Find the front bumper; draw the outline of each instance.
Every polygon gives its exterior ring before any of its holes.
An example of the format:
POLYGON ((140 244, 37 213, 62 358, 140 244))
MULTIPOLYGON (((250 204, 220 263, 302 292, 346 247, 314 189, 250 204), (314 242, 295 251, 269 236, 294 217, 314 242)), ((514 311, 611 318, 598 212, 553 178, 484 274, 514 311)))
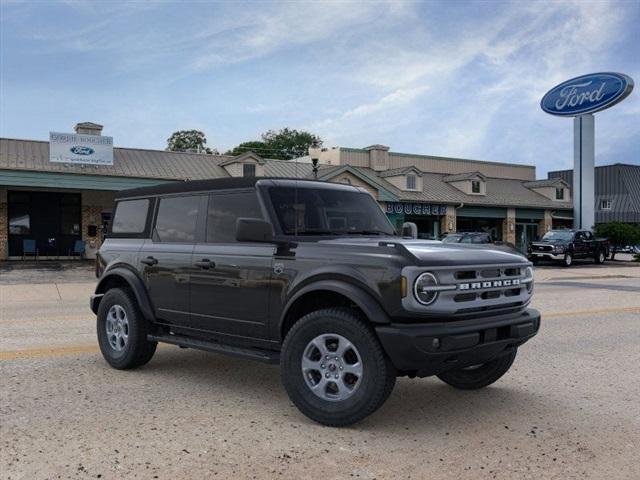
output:
POLYGON ((540 324, 540 313, 532 308, 522 312, 479 319, 428 324, 390 324, 376 327, 377 335, 395 367, 401 372, 422 377, 433 375, 449 370, 484 363, 526 342, 538 332, 540 324))
POLYGON ((534 251, 528 254, 529 259, 549 259, 557 261, 563 260, 565 256, 565 253, 543 252, 534 251))

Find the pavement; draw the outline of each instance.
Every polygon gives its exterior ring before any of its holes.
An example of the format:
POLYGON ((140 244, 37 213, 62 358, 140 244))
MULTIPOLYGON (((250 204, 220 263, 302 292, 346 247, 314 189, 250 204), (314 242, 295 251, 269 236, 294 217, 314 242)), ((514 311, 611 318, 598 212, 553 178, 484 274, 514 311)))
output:
POLYGON ((474 392, 458 391, 435 379, 399 379, 393 394, 380 410, 359 424, 338 430, 314 424, 296 410, 280 385, 279 368, 213 354, 163 345, 146 367, 124 372, 110 369, 99 354, 95 338, 95 318, 87 306, 95 282, 89 265, 79 265, 54 272, 0 268, 0 447, 0 479, 92 478, 115 479, 239 478, 412 479, 573 479, 640 479, 640 331, 640 266, 615 262, 599 266, 585 264, 566 269, 549 266, 537 267, 533 306, 544 313, 541 333, 521 348, 512 370, 493 386, 474 392))

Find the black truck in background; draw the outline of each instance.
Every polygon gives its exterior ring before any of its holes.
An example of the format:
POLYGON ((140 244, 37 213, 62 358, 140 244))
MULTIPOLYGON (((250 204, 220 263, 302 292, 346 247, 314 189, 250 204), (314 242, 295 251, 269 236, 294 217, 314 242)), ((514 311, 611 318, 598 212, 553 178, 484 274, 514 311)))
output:
POLYGON ((592 259, 598 264, 604 263, 607 256, 608 256, 609 244, 608 240, 595 238, 591 231, 583 230, 551 230, 545 234, 540 241, 530 242, 528 250, 528 257, 535 264, 541 261, 548 260, 559 262, 566 267, 570 267, 573 263, 574 259, 592 259))

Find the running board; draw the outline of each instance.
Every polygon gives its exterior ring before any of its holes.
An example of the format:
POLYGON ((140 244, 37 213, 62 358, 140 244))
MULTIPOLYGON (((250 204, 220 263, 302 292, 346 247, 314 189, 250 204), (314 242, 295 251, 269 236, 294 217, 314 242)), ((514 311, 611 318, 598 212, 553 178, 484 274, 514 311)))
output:
POLYGON ((216 353, 220 353, 270 364, 278 364, 280 359, 279 352, 257 349, 239 347, 226 345, 215 342, 207 341, 179 335, 148 335, 147 340, 152 341, 161 342, 176 345, 182 347, 197 349, 216 353))

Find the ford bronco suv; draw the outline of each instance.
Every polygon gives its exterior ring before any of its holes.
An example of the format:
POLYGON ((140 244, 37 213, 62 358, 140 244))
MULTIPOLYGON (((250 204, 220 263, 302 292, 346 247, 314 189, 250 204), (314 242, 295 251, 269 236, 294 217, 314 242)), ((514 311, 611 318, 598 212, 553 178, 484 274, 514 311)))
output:
POLYGON ((510 369, 519 347, 538 332, 540 313, 528 307, 533 291, 533 270, 524 257, 497 250, 399 237, 371 194, 355 186, 294 179, 229 178, 168 184, 120 192, 117 198, 113 221, 96 263, 99 280, 89 305, 97 316, 97 338, 104 358, 115 369, 130 369, 146 364, 153 356, 158 342, 228 354, 269 363, 279 363, 284 386, 294 404, 308 417, 325 425, 340 426, 355 423, 377 410, 392 392, 397 376, 422 377, 434 375, 457 389, 477 389, 492 384, 510 369))

